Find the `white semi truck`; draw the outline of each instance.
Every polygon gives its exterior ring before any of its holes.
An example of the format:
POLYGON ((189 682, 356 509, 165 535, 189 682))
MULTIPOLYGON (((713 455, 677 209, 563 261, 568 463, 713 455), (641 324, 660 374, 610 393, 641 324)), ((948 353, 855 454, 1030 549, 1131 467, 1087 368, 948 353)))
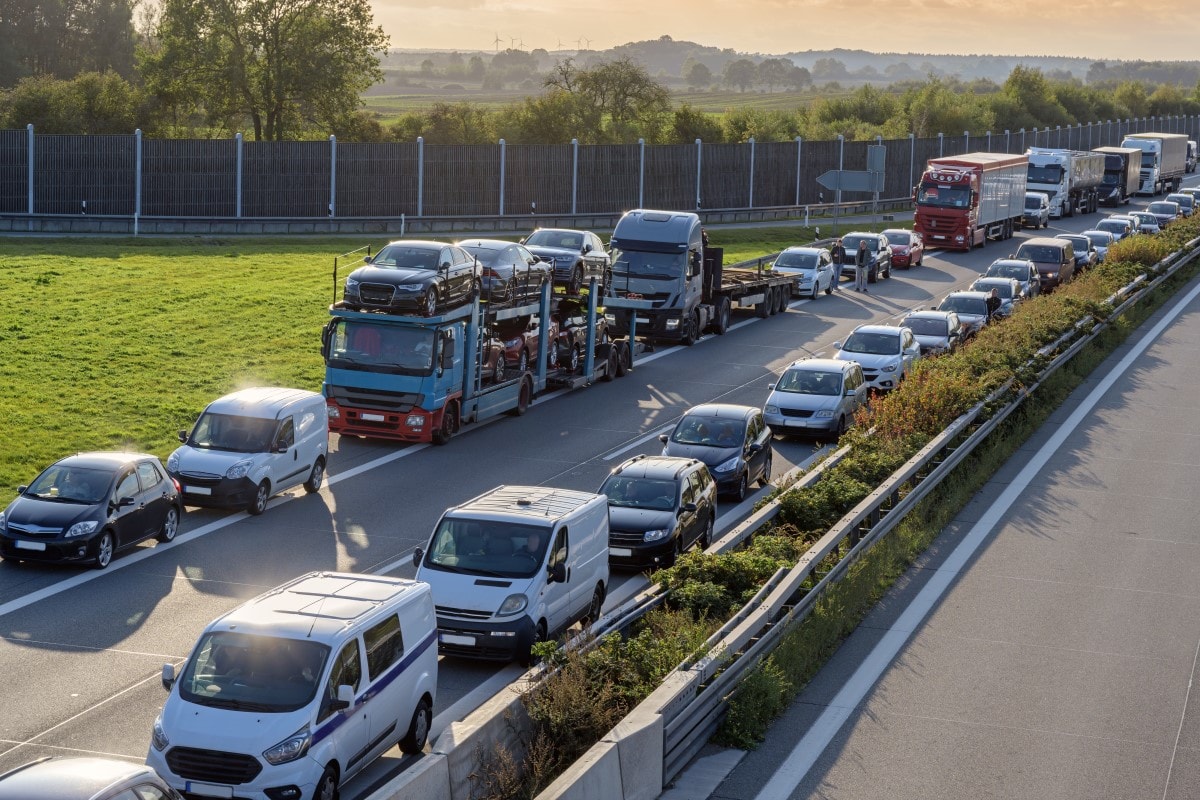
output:
POLYGON ((1028 161, 1027 190, 1045 193, 1049 199, 1051 218, 1072 217, 1077 211, 1083 214, 1094 213, 1099 207, 1099 188, 1103 182, 1105 166, 1104 156, 1095 152, 1048 148, 1032 148, 1027 151, 1028 161))
POLYGON ((1133 134, 1125 137, 1120 146, 1142 149, 1141 180, 1139 194, 1154 195, 1177 191, 1187 168, 1187 135, 1181 134, 1159 133, 1152 132, 1133 134))

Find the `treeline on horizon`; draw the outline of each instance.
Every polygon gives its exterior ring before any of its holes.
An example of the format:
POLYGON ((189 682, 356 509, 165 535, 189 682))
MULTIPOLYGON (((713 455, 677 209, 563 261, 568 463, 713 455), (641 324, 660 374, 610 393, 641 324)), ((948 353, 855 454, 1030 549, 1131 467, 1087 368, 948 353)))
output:
POLYGON ((1002 81, 929 73, 914 79, 912 69, 875 69, 860 51, 840 51, 856 68, 831 57, 817 58, 809 70, 789 58, 749 56, 665 38, 547 61, 545 51, 524 52, 510 48, 492 55, 436 54, 420 61, 414 75, 445 80, 460 73, 484 89, 517 86, 529 94, 497 108, 455 101, 448 85, 430 108, 386 118, 363 108, 363 92, 384 82, 388 38, 373 21, 367 0, 232 0, 220 9, 190 0, 165 0, 135 24, 133 0, 12 0, 0 20, 0 129, 34 128, 44 134, 128 134, 137 129, 155 138, 226 138, 241 130, 256 140, 312 140, 334 135, 343 142, 425 141, 430 144, 564 144, 673 143, 814 140, 922 137, 1063 126, 1134 117, 1200 114, 1200 63, 1093 62, 1084 83, 1069 72, 1018 65, 1002 81), (687 91, 671 90, 682 83, 693 92, 719 85, 788 99, 769 110, 738 102, 718 113, 694 107, 687 91), (277 12, 270 27, 262 23, 265 5, 277 12), (662 64, 678 68, 668 81, 662 64), (660 64, 655 75, 646 62, 660 64))

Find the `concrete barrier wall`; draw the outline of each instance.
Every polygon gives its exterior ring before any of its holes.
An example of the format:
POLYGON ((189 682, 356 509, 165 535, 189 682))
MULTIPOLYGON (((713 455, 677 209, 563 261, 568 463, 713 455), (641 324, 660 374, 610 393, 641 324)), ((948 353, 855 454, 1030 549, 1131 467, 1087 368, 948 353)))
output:
MULTIPOLYGON (((435 742, 432 753, 446 757, 448 765, 451 800, 470 800, 474 795, 474 784, 482 779, 500 751, 507 751, 516 763, 522 763, 526 754, 525 743, 529 740, 533 726, 517 689, 509 687, 489 700, 461 721, 452 723, 435 742)), ((406 793, 395 797, 413 798, 422 796, 406 793)))

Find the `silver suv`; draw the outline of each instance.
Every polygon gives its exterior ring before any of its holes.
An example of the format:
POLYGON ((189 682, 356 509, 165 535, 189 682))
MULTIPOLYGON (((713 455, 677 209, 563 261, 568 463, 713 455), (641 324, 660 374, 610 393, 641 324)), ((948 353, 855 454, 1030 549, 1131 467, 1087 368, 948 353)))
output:
POLYGON ((911 330, 904 327, 881 325, 863 325, 856 328, 844 342, 835 342, 837 360, 859 362, 867 385, 879 391, 887 391, 897 388, 904 379, 912 366, 921 356, 920 346, 911 330))
POLYGON ((786 367, 777 382, 767 385, 771 392, 765 403, 764 420, 775 435, 796 435, 833 434, 834 438, 839 437, 853 421, 856 412, 865 402, 868 394, 861 366, 857 362, 820 358, 807 358, 795 361, 786 367))

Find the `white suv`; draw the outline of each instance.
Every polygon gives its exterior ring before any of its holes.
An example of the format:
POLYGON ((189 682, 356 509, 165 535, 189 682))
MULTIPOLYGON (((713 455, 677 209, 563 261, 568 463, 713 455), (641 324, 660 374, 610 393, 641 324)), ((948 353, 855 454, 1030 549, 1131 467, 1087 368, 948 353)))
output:
POLYGON ((856 361, 861 365, 864 378, 868 387, 881 391, 887 391, 898 387, 910 370, 913 364, 921 357, 920 346, 911 330, 905 327, 882 325, 863 325, 856 328, 844 342, 835 342, 834 346, 839 349, 834 358, 844 361, 856 361))

